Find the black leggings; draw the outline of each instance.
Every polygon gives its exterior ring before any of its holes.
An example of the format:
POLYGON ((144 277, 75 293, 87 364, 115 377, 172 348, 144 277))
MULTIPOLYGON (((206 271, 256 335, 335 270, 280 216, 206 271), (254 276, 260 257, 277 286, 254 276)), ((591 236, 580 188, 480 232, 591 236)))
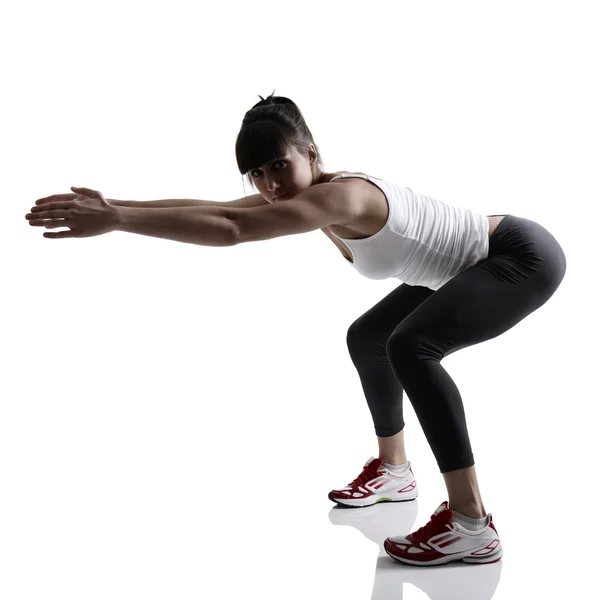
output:
POLYGON ((510 329, 541 306, 554 294, 564 277, 566 269, 566 257, 561 247, 552 234, 539 223, 507 214, 490 238, 488 256, 452 279, 436 291, 420 286, 400 285, 354 322, 348 330, 347 342, 351 358, 358 372, 374 423, 376 435, 382 437, 393 436, 404 428, 402 407, 403 391, 407 393, 442 473, 471 466, 474 462, 461 396, 454 382, 440 363, 443 358, 458 350, 496 337, 510 329))

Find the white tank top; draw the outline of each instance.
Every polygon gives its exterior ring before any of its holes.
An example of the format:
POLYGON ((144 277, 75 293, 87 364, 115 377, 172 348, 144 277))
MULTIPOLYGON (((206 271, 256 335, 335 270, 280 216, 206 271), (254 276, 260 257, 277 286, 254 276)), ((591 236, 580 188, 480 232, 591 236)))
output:
POLYGON ((347 246, 353 258, 352 266, 362 275, 371 279, 396 278, 411 286, 422 286, 436 290, 460 273, 488 256, 489 250, 489 224, 487 216, 464 208, 454 207, 423 195, 416 194, 409 188, 402 187, 394 183, 366 175, 344 173, 331 179, 354 177, 365 179, 378 186, 384 194, 388 203, 389 213, 387 221, 381 230, 364 239, 347 239, 333 234, 347 246))

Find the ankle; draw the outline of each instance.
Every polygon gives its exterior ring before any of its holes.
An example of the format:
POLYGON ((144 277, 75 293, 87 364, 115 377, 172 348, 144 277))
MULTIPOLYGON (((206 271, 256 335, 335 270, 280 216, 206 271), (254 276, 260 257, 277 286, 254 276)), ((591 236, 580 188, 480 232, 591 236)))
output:
POLYGON ((406 464, 408 461, 406 456, 393 456, 385 455, 380 453, 379 458, 384 462, 395 466, 402 465, 406 464))
POLYGON ((487 516, 487 513, 482 505, 472 504, 460 504, 456 503, 450 504, 449 502, 449 508, 453 511, 474 519, 481 519, 487 516))

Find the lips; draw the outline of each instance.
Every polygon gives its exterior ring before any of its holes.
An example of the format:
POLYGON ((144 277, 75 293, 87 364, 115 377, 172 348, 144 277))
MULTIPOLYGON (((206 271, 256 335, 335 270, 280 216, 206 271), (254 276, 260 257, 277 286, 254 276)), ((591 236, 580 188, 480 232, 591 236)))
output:
POLYGON ((276 200, 281 198, 289 194, 291 192, 287 192, 283 194, 274 198, 276 200))

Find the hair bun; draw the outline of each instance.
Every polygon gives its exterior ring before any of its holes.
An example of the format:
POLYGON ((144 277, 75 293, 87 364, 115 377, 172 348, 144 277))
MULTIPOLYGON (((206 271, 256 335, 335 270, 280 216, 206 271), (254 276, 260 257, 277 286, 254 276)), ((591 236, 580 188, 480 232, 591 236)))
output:
POLYGON ((275 96, 275 89, 266 99, 259 95, 258 97, 261 98, 261 101, 255 104, 252 108, 255 108, 261 106, 276 104, 289 104, 296 107, 295 103, 291 99, 284 97, 279 96, 275 96))

